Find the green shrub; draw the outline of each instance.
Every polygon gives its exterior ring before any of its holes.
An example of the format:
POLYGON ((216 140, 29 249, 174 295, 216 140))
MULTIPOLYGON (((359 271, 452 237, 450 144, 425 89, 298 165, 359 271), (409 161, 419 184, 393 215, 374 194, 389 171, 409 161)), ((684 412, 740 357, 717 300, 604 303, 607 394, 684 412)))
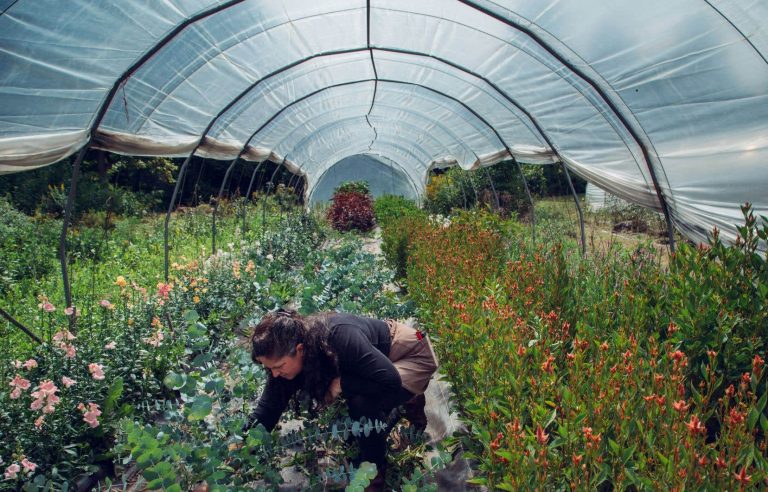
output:
POLYGON ((374 204, 374 209, 376 220, 381 228, 385 228, 391 223, 400 219, 411 216, 426 215, 426 213, 420 209, 414 201, 398 195, 383 195, 375 199, 374 204))
POLYGON ((409 294, 418 306, 421 321, 432 337, 442 370, 453 386, 457 403, 472 435, 464 440, 481 471, 472 483, 500 490, 550 489, 609 490, 743 490, 761 486, 768 475, 766 451, 768 384, 765 367, 768 285, 768 257, 757 248, 768 236, 768 220, 761 226, 746 205, 746 222, 734 247, 724 246, 716 235, 709 246, 693 247, 682 244, 665 272, 645 247, 628 253, 617 249, 587 258, 557 242, 546 248, 528 243, 504 243, 493 227, 480 227, 466 216, 447 225, 434 222, 413 236, 408 271, 409 294))
POLYGON ((56 249, 61 227, 61 222, 39 217, 29 217, 18 211, 4 198, 0 197, 0 260, 0 293, 7 292, 13 284, 24 279, 41 279, 55 270, 56 266, 56 249))
POLYGON ((369 184, 365 181, 352 181, 343 183, 334 190, 334 194, 339 193, 356 192, 365 195, 369 195, 370 193, 369 184))
POLYGON ((395 273, 395 279, 400 280, 405 279, 407 274, 407 268, 411 242, 413 235, 427 224, 427 218, 414 215, 391 223, 386 227, 382 229, 382 239, 381 248, 387 264, 395 273))

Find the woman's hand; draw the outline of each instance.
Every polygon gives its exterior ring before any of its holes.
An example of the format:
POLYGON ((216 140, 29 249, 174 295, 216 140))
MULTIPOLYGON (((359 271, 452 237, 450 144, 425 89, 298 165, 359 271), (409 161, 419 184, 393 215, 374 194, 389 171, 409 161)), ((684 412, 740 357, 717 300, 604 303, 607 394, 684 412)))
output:
POLYGON ((327 404, 329 404, 335 400, 341 393, 341 382, 340 377, 335 377, 331 382, 325 398, 327 404))

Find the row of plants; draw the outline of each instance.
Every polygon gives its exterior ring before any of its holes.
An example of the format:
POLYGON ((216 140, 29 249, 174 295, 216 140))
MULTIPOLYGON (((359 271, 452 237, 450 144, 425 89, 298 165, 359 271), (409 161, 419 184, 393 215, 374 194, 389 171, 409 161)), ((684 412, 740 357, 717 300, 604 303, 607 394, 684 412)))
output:
MULTIPOLYGON (((665 269, 649 247, 627 252, 617 248, 584 259, 568 241, 534 244, 497 219, 482 219, 483 214, 444 221, 410 217, 396 234, 407 236, 407 288, 438 353, 442 371, 454 386, 455 402, 472 434, 465 442, 481 473, 471 482, 494 489, 742 490, 768 487, 765 357, 768 337, 768 257, 757 248, 768 237, 768 221, 760 222, 745 205, 745 222, 735 246, 724 245, 715 230, 710 245, 681 244, 665 269)), ((385 239, 398 225, 383 230, 385 239)))
MULTIPOLYGON (((477 207, 487 208, 493 210, 506 217, 511 216, 527 217, 531 212, 531 203, 527 196, 526 189, 537 199, 548 196, 571 196, 571 189, 562 166, 553 165, 549 166, 518 164, 513 161, 505 161, 479 171, 466 171, 458 167, 433 170, 426 188, 424 209, 435 214, 450 215, 456 210, 467 210, 477 207)), ((575 174, 571 179, 577 193, 583 193, 587 183, 575 174)))
MULTIPOLYGON (((36 300, 34 330, 42 335, 42 345, 10 346, 14 337, 4 337, 3 359, 0 363, 0 466, 5 471, 0 490, 68 489, 100 463, 136 463, 151 485, 184 490, 203 479, 214 489, 244 488, 256 480, 274 486, 282 479, 277 471, 289 456, 287 443, 269 445, 271 437, 260 429, 241 436, 240 429, 263 384, 263 372, 253 365, 237 334, 266 311, 290 302, 305 312, 335 309, 382 317, 408 317, 412 308, 382 287, 392 281, 392 274, 348 236, 337 238, 330 249, 320 249, 329 231, 317 220, 296 211, 267 218, 265 227, 247 241, 226 243, 225 249, 209 257, 204 245, 197 256, 181 257, 171 265, 171 278, 167 283, 146 275, 140 266, 128 275, 124 262, 93 263, 92 302, 65 309, 59 300, 41 296, 36 300), (232 455, 242 455, 239 472, 233 470, 232 455), (229 448, 236 443, 240 452, 229 448)), ((343 439, 327 439, 319 421, 306 426, 302 442, 317 453, 343 455, 343 439)), ((310 452, 292 458, 314 484, 333 479, 365 483, 365 469, 357 479, 338 470, 319 475, 310 452)), ((417 476, 399 476, 395 466, 389 481, 414 487, 427 479, 421 468, 410 463, 417 476)), ((144 258, 149 266, 162 261, 160 248, 146 248, 144 258)), ((423 450, 423 443, 409 450, 415 459, 423 450)))
MULTIPOLYGON (((140 285, 154 285, 164 280, 163 216, 152 216, 147 218, 123 217, 115 220, 113 229, 105 230, 100 226, 77 226, 70 230, 67 242, 70 281, 74 304, 88 317, 91 310, 96 309, 103 293, 110 288, 118 275, 128 276, 140 285)), ((4 222, 0 254, 6 259, 0 268, 0 283, 1 307, 25 325, 32 326, 39 323, 39 297, 46 297, 56 306, 64 304, 58 249, 61 221, 41 216, 30 217, 20 214, 0 199, 0 216, 4 222)), ((226 250, 261 239, 265 230, 278 231, 281 220, 277 205, 268 199, 262 215, 262 203, 247 206, 246 231, 242 230, 242 202, 224 202, 219 206, 217 224, 217 249, 226 250)), ((170 222, 169 237, 171 256, 181 262, 211 254, 211 209, 205 205, 194 209, 184 209, 175 214, 170 222)), ((11 329, 6 335, 11 337, 9 344, 13 352, 6 357, 21 358, 31 346, 28 339, 19 330, 11 329)))

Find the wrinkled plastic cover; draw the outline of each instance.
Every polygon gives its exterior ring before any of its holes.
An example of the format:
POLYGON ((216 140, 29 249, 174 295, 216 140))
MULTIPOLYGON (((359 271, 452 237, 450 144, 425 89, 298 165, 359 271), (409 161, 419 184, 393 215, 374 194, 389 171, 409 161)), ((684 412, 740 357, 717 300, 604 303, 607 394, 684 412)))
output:
MULTIPOLYGON (((733 224, 742 222, 738 204, 752 201, 758 213, 768 214, 768 4, 763 0, 531 1, 365 0, 258 0, 121 0, 115 3, 86 0, 0 0, 0 174, 30 169, 62 160, 86 145, 126 154, 184 156, 192 153, 218 159, 276 160, 308 178, 309 195, 339 161, 356 154, 375 156, 385 165, 396 166, 406 189, 421 193, 430 168, 457 165, 470 170, 514 157, 523 162, 545 164, 561 161, 576 173, 621 198, 660 210, 657 185, 676 225, 691 238, 702 241, 715 224, 733 237, 733 224)), ((348 179, 357 179, 359 166, 345 166, 348 179)))

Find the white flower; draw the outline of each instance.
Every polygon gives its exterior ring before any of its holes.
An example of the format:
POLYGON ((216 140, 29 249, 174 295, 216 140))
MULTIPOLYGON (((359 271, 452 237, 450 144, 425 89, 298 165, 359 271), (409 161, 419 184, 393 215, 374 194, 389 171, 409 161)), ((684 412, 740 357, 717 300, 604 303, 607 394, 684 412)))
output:
POLYGON ((267 254, 266 257, 267 260, 272 261, 274 260, 274 258, 272 254, 267 254))

